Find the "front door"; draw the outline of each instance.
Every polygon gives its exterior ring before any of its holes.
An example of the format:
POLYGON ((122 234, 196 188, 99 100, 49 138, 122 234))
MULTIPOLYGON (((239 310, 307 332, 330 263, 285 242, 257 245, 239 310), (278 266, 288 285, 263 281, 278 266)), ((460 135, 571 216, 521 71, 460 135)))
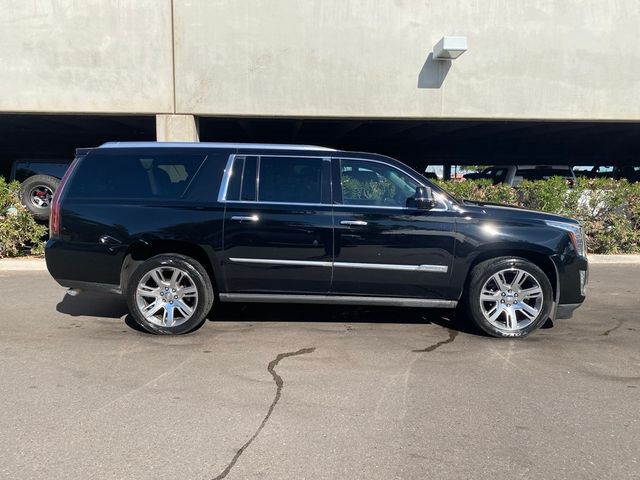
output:
POLYGON ((330 181, 330 158, 295 156, 236 156, 223 200, 226 204, 224 223, 223 267, 227 293, 243 293, 284 292, 290 294, 327 294, 330 288, 333 254, 333 226, 330 181))
POLYGON ((454 238, 454 222, 453 215, 442 202, 433 210, 419 210, 406 207, 407 198, 413 197, 417 186, 427 184, 395 166, 377 160, 355 159, 334 159, 334 188, 335 255, 333 280, 331 292, 336 294, 353 295, 416 297, 427 299, 451 299, 449 285, 453 258, 454 238))

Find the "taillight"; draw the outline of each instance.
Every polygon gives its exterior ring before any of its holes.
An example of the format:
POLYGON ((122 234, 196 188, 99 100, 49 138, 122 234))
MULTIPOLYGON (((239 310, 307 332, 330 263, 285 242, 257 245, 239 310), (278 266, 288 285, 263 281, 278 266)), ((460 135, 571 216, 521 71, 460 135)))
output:
POLYGON ((54 194, 51 206, 49 228, 49 234, 50 238, 58 237, 60 230, 60 205, 65 185, 77 163, 77 158, 73 161, 67 170, 54 194))

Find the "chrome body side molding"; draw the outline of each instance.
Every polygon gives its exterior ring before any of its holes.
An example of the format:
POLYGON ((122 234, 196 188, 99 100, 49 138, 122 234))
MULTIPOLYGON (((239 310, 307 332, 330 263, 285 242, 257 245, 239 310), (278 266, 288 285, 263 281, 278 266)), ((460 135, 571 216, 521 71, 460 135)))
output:
POLYGON ((313 261, 291 260, 265 259, 237 258, 229 258, 230 261, 234 263, 259 264, 275 265, 286 266, 300 266, 323 267, 331 267, 333 262, 327 261, 313 261))
POLYGON ((228 259, 235 263, 258 264, 289 266, 335 267, 340 268, 372 269, 379 270, 409 271, 439 273, 448 273, 448 266, 444 265, 426 265, 428 264, 416 265, 388 264, 372 263, 335 262, 325 261, 310 261, 267 259, 235 258, 228 259))
POLYGON ((449 267, 445 265, 427 265, 429 264, 415 265, 389 264, 367 263, 336 262, 335 262, 333 267, 340 268, 373 269, 382 270, 409 271, 423 272, 440 273, 447 273, 449 267))

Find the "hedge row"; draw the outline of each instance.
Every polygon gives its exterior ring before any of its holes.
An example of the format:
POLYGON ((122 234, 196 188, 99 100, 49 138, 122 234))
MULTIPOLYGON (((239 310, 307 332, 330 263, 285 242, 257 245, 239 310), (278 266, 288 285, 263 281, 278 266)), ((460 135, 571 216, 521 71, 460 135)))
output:
POLYGON ((44 253, 44 243, 43 239, 47 232, 46 227, 37 223, 29 212, 19 201, 20 184, 16 182, 7 183, 4 178, 0 175, 0 258, 31 254, 40 255, 44 253))
POLYGON ((629 183, 625 180, 579 178, 573 188, 568 188, 564 179, 556 177, 545 181, 524 182, 515 189, 503 184, 493 186, 488 180, 453 182, 438 181, 437 183, 456 198, 501 203, 533 209, 571 217, 580 221, 584 227, 587 239, 588 253, 640 253, 640 183, 629 183))

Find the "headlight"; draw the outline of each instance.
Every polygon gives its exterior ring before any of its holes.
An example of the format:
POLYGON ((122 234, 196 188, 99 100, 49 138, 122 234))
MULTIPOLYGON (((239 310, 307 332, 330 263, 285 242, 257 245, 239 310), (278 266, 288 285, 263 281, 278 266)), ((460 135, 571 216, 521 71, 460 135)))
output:
POLYGON ((571 240, 578 254, 586 257, 587 254, 585 238, 583 228, 579 225, 568 223, 561 222, 557 221, 545 221, 546 225, 564 230, 568 232, 571 240))

